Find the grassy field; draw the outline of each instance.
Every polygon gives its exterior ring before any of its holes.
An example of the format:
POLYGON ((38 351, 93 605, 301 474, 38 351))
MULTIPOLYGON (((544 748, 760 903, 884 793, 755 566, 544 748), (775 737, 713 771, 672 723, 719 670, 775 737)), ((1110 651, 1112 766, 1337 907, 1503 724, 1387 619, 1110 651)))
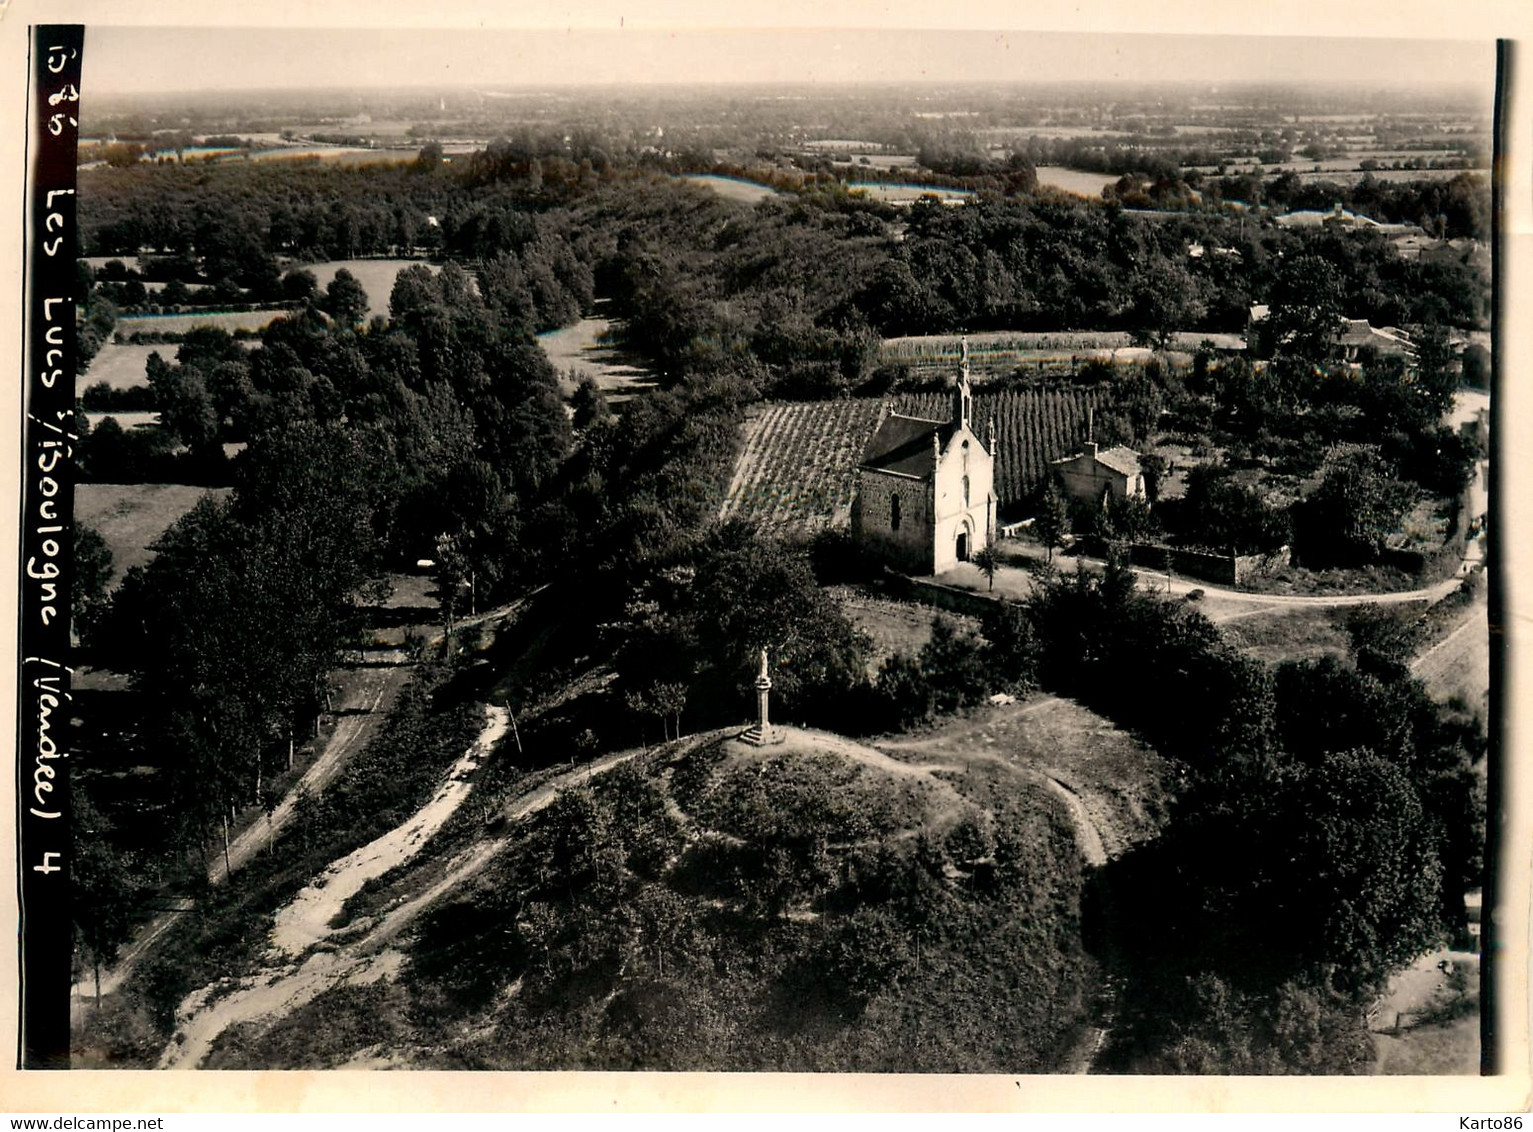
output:
POLYGON ((971 715, 947 718, 928 732, 873 741, 872 745, 900 759, 948 763, 972 769, 998 765, 1022 780, 1055 782, 1079 802, 1081 818, 1089 823, 1090 832, 1078 831, 1078 840, 1095 835, 1109 858, 1156 834, 1166 821, 1174 785, 1169 764, 1148 747, 1097 714, 1071 700, 1041 694, 1023 703, 981 709, 971 715))
MULTIPOLYGON (((869 664, 869 675, 875 677, 881 664, 896 652, 914 655, 929 641, 936 611, 930 607, 873 596, 849 586, 837 586, 830 590, 841 602, 843 610, 856 627, 873 641, 873 646, 869 664)), ((975 619, 945 612, 943 617, 959 625, 961 631, 978 629, 980 624, 975 619)))
POLYGON ((582 318, 574 325, 543 333, 537 336, 538 343, 559 375, 561 392, 567 396, 574 392, 576 381, 570 379, 571 370, 592 376, 610 402, 620 402, 655 383, 653 375, 641 366, 635 364, 620 351, 604 341, 603 337, 613 326, 612 320, 602 317, 582 318))
POLYGON ((150 546, 205 494, 227 495, 229 489, 207 489, 193 486, 169 484, 77 484, 75 490, 74 519, 95 528, 102 536, 112 553, 114 571, 108 588, 115 588, 130 567, 147 564, 155 556, 150 546))
POLYGON ((78 376, 76 388, 80 391, 91 385, 104 382, 115 391, 147 385, 146 369, 148 357, 157 350, 168 362, 173 362, 176 349, 175 345, 133 345, 112 342, 103 346, 91 362, 88 370, 78 376))
POLYGON ((92 411, 85 414, 92 430, 96 429, 108 417, 115 419, 118 425, 125 430, 158 425, 158 412, 151 410, 140 410, 124 411, 115 410, 106 412, 92 411))
POLYGON ((775 195, 775 190, 752 182, 716 175, 688 174, 682 175, 681 179, 710 188, 725 198, 752 205, 775 195))
POLYGON ((1085 197, 1100 200, 1103 188, 1117 183, 1119 177, 1115 175, 1080 171, 1058 166, 1043 165, 1036 168, 1039 185, 1056 188, 1085 197))
POLYGON ((862 192, 872 199, 889 203, 911 203, 927 195, 935 196, 945 203, 958 204, 974 198, 974 193, 969 190, 953 189, 923 185, 892 182, 851 182, 846 186, 849 190, 862 192))
POLYGON ((159 334, 182 334, 199 327, 215 327, 231 333, 237 330, 258 331, 286 314, 285 310, 259 310, 238 312, 205 312, 157 316, 143 315, 120 318, 116 325, 115 335, 126 342, 135 332, 159 334))
POLYGON ((315 275, 321 289, 327 287, 341 269, 348 270, 363 287, 370 301, 364 322, 376 315, 388 316, 390 296, 398 273, 407 267, 420 264, 435 272, 441 271, 441 265, 421 260, 401 259, 354 259, 301 265, 315 275))

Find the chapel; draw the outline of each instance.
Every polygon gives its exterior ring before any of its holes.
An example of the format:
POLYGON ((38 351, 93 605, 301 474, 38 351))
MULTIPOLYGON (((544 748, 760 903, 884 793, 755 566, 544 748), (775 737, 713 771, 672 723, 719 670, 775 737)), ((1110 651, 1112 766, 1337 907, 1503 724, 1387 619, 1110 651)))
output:
POLYGON ((852 510, 852 532, 857 544, 898 571, 925 575, 941 573, 973 557, 993 541, 996 507, 994 488, 995 426, 990 421, 985 442, 974 431, 967 340, 953 390, 951 419, 940 422, 886 411, 863 453, 857 472, 857 491, 852 510))

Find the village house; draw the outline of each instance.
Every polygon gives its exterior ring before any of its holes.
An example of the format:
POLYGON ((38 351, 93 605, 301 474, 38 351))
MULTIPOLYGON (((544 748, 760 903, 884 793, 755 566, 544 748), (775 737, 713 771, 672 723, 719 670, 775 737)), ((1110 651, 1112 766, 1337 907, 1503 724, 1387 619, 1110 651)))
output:
POLYGON ((1130 449, 1119 446, 1100 451, 1096 442, 1088 441, 1080 453, 1049 462, 1067 497, 1100 506, 1110 497, 1116 499, 1145 498, 1144 475, 1138 455, 1130 449))
MULTIPOLYGON (((1357 363, 1367 349, 1381 356, 1395 356, 1414 362, 1416 355, 1416 346, 1407 334, 1395 327, 1374 328, 1366 319, 1345 318, 1338 326, 1333 346, 1335 358, 1351 363, 1357 363)), ((1266 304, 1255 304, 1249 308, 1246 335, 1247 349, 1259 356, 1269 355, 1277 347, 1267 326, 1271 308, 1266 304)))
POLYGON ((856 543, 892 567, 915 574, 940 573, 970 559, 993 541, 995 525, 994 463, 995 429, 992 421, 984 443, 973 429, 967 341, 953 395, 953 417, 945 422, 887 412, 866 446, 857 471, 857 492, 852 511, 852 531, 856 543))

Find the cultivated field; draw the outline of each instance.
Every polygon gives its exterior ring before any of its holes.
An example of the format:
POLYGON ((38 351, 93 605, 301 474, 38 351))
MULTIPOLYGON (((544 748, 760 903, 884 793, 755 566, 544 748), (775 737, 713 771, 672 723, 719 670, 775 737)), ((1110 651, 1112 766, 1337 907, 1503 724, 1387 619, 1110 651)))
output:
POLYGON ((794 525, 805 529, 848 526, 856 483, 856 466, 880 418, 882 403, 875 399, 848 399, 839 401, 775 404, 748 411, 744 440, 721 514, 725 518, 740 516, 770 526, 794 525))
POLYGON ((723 176, 702 174, 683 174, 680 179, 710 188, 725 198, 753 205, 775 195, 775 190, 752 182, 723 176))
MULTIPOLYGON (((771 527, 790 526, 805 530, 849 525, 860 457, 881 418, 883 400, 865 399, 769 404, 747 416, 744 439, 721 515, 748 518, 771 527)), ((1094 390, 1065 389, 982 391, 975 394, 973 428, 985 440, 992 418, 997 430, 996 493, 1001 506, 1022 499, 1046 474, 1048 461, 1072 454, 1085 438, 1087 410, 1098 399, 1094 390)), ((889 403, 895 411, 924 419, 949 420, 952 402, 944 392, 900 395, 889 403)))
POLYGON ((231 333, 237 330, 259 331, 289 313, 282 309, 233 312, 202 312, 167 315, 139 315, 120 318, 116 323, 115 337, 126 342, 134 333, 167 334, 183 334, 200 327, 215 327, 231 333))
POLYGON ((156 555, 151 547, 175 521, 192 508, 204 494, 221 497, 230 493, 228 488, 211 489, 177 484, 79 484, 75 486, 74 521, 90 525, 101 534, 112 554, 113 572, 108 589, 115 588, 131 567, 145 565, 156 555))
MULTIPOLYGON (((1112 364, 1143 364, 1156 355, 1148 348, 1132 346, 1128 332, 1100 331, 1070 331, 1036 332, 997 331, 967 335, 972 364, 980 371, 1003 372, 1023 365, 1056 368, 1096 361, 1112 364)), ((881 359, 886 362, 900 362, 918 371, 933 367, 955 368, 959 363, 963 336, 952 334, 884 338, 881 347, 881 359)), ((1207 340, 1217 350, 1244 350, 1243 335, 1188 331, 1174 334, 1171 361, 1185 362, 1187 355, 1207 340)))

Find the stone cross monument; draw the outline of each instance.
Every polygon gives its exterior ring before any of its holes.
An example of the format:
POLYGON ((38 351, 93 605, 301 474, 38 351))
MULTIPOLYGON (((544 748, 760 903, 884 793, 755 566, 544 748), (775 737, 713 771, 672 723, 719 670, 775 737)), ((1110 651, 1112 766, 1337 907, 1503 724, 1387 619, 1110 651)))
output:
POLYGON ((768 671, 768 661, 767 650, 763 648, 760 654, 760 669, 754 684, 757 692, 758 722, 741 736, 742 741, 757 746, 781 743, 785 737, 778 731, 773 729, 769 721, 769 695, 772 684, 768 671))

